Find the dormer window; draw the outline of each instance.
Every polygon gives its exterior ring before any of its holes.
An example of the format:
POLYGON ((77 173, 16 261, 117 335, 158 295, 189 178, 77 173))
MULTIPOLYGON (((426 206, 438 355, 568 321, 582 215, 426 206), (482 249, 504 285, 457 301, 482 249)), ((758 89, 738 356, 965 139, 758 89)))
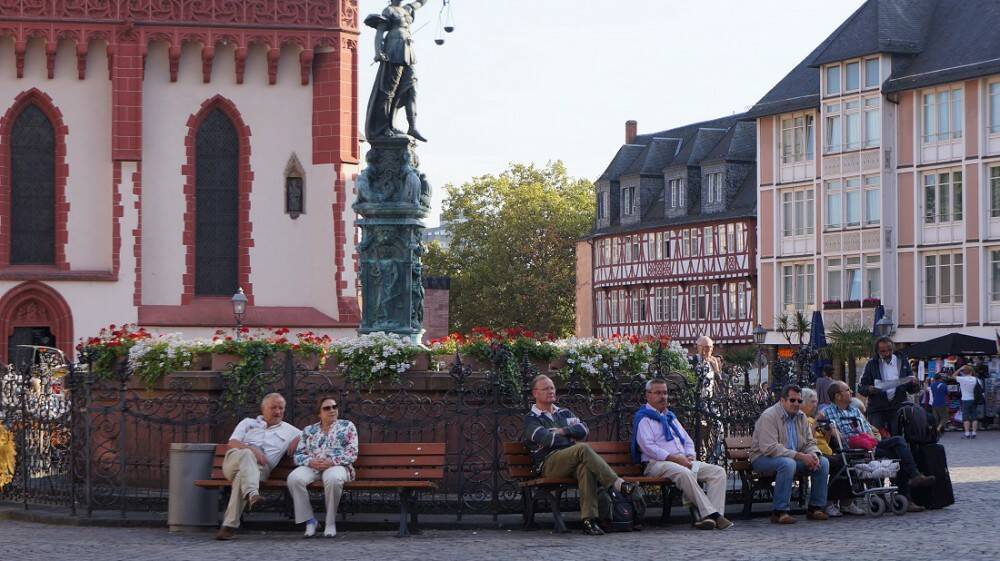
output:
POLYGON ((686 199, 684 187, 684 180, 680 178, 668 180, 667 195, 667 206, 672 209, 685 208, 686 204, 686 199))
POLYGON ((607 217, 606 204, 606 192, 599 192, 597 198, 597 217, 600 221, 607 217))
POLYGON ((635 187, 627 187, 622 190, 622 198, 621 202, 622 206, 622 213, 629 216, 635 214, 635 207, 636 203, 635 194, 635 187))
POLYGON ((715 204, 723 202, 723 175, 721 172, 719 172, 706 174, 706 204, 715 204))

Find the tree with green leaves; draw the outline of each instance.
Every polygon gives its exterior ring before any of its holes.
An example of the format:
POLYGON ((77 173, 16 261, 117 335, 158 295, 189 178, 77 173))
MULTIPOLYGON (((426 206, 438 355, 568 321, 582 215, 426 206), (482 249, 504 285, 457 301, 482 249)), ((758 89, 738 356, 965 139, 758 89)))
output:
POLYGON ((833 360, 841 365, 847 362, 848 384, 853 388, 857 386, 857 361, 871 356, 873 348, 873 332, 864 326, 856 325, 842 326, 838 323, 834 323, 827 338, 828 346, 825 350, 833 360))
POLYGON ((431 246, 425 256, 429 276, 451 276, 450 312, 451 330, 466 332, 477 326, 496 328, 517 326, 561 336, 571 334, 574 326, 575 278, 575 242, 590 231, 594 223, 595 203, 591 181, 569 177, 561 161, 543 166, 512 164, 502 174, 478 176, 459 186, 447 185, 442 218, 452 239, 449 249, 431 246))

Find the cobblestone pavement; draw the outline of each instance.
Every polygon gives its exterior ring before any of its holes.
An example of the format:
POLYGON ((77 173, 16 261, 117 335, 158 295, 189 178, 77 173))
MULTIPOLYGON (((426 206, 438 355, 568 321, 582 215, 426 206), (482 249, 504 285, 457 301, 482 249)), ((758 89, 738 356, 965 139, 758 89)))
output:
POLYGON ((736 520, 736 526, 725 532, 700 532, 679 521, 666 528, 648 527, 644 532, 593 537, 578 534, 554 535, 546 531, 494 530, 435 530, 407 539, 396 538, 392 533, 368 531, 344 532, 334 540, 302 540, 297 532, 243 533, 234 542, 215 542, 209 534, 172 534, 163 529, 59 526, 0 520, 0 559, 7 561, 51 560, 104 561, 272 559, 282 561, 298 559, 364 560, 432 560, 543 559, 551 561, 670 559, 756 560, 760 559, 851 560, 946 560, 967 561, 1000 559, 1000 538, 997 534, 1000 493, 1000 432, 982 433, 976 441, 961 440, 959 432, 946 434, 942 441, 947 448, 957 503, 946 509, 898 517, 887 515, 879 519, 851 518, 822 522, 801 521, 793 526, 778 527, 759 517, 748 521, 736 520))

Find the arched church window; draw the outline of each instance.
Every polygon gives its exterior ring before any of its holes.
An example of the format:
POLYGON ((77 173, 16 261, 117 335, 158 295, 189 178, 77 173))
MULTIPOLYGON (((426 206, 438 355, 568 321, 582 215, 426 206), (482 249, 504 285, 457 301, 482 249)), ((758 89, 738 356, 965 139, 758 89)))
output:
POLYGON ((10 264, 55 264, 55 137, 53 124, 38 106, 29 103, 18 115, 11 130, 10 143, 11 195, 10 264))
POLYGON ((239 156, 239 142, 234 125, 221 109, 216 108, 209 113, 199 126, 196 137, 195 242, 195 295, 229 296, 235 292, 238 284, 239 156))
POLYGON ((284 177, 285 181, 285 211, 292 219, 296 219, 297 217, 305 212, 304 207, 304 180, 305 174, 303 168, 294 152, 290 157, 285 169, 284 177))

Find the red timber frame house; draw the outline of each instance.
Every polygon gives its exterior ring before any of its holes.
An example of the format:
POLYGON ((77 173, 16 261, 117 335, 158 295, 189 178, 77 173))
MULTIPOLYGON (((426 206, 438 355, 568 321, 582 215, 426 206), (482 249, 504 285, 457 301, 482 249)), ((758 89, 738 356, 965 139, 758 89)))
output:
POLYGON ((597 183, 597 225, 591 236, 578 246, 578 260, 589 261, 591 289, 577 296, 588 299, 592 329, 579 334, 606 337, 616 334, 667 336, 683 344, 692 344, 702 333, 725 345, 751 343, 756 310, 755 155, 756 138, 753 124, 734 116, 647 135, 636 135, 634 121, 626 124, 626 141, 597 183))
POLYGON ((8 361, 11 344, 51 344, 70 354, 77 339, 97 333, 103 325, 128 322, 199 336, 233 324, 230 296, 241 287, 250 301, 244 323, 250 327, 280 326, 346 334, 359 324, 351 201, 359 161, 357 82, 358 0, 0 0, 0 327, 0 359, 8 361))

